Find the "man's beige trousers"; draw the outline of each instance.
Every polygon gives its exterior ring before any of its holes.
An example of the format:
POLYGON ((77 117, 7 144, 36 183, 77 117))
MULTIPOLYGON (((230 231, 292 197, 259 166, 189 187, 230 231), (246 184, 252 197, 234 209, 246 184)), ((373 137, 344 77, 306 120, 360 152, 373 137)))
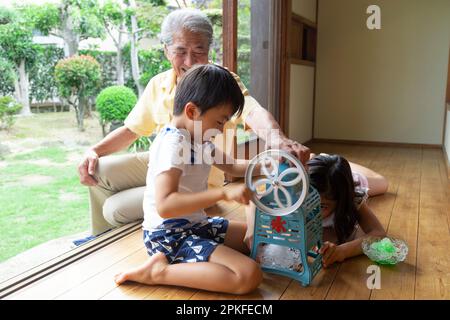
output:
MULTIPOLYGON (((91 234, 97 235, 109 229, 143 219, 143 202, 148 164, 148 152, 100 157, 95 178, 99 181, 97 186, 89 188, 91 219, 91 234)), ((223 185, 223 173, 213 167, 210 174, 209 183, 215 186, 219 186, 223 185)))

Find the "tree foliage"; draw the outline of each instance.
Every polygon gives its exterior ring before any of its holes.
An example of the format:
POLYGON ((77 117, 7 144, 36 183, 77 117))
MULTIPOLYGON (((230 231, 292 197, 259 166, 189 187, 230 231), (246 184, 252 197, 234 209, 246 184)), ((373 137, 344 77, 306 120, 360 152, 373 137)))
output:
POLYGON ((143 50, 139 51, 139 59, 141 63, 142 69, 140 80, 140 83, 145 87, 151 79, 158 74, 167 70, 171 69, 171 64, 166 58, 162 49, 158 50, 157 49, 151 50, 143 50))
POLYGON ((78 56, 75 56, 64 59, 58 62, 55 69, 55 76, 60 94, 64 97, 70 97, 71 95, 88 96, 95 94, 101 82, 101 66, 93 57, 85 55, 78 56))
POLYGON ((239 0, 238 17, 238 73, 242 81, 249 90, 251 90, 251 25, 251 13, 250 0, 239 0))
MULTIPOLYGON (((117 52, 121 53, 123 58, 124 84, 137 92, 137 84, 145 86, 151 78, 171 67, 160 48, 152 50, 138 50, 139 76, 138 81, 132 77, 131 68, 130 38, 131 26, 130 19, 133 15, 137 18, 138 28, 133 31, 138 40, 145 38, 156 38, 159 34, 162 21, 172 8, 167 6, 167 0, 135 0, 137 6, 132 10, 128 5, 128 0, 62 0, 52 3, 18 5, 10 9, 0 8, 0 94, 7 95, 14 91, 14 83, 18 78, 16 65, 21 57, 25 57, 26 65, 30 78, 30 99, 41 101, 52 98, 59 93, 64 98, 63 91, 78 92, 77 86, 61 88, 62 82, 53 77, 56 73, 55 66, 62 56, 61 49, 51 46, 36 45, 32 43, 32 33, 34 29, 45 35, 54 35, 62 37, 65 22, 69 16, 74 32, 80 41, 89 38, 104 37, 107 33, 105 27, 126 32, 122 49, 116 52, 104 52, 97 50, 79 50, 80 54, 90 54, 101 64, 101 81, 99 85, 95 77, 84 83, 85 87, 92 81, 96 89, 91 92, 97 92, 103 88, 116 84, 118 60, 117 52)), ((250 85, 250 0, 239 0, 238 51, 238 73, 245 84, 250 85)), ((211 50, 210 58, 217 63, 222 63, 222 0, 194 0, 188 1, 178 0, 180 7, 189 5, 201 10, 210 18, 214 28, 214 40, 211 50)), ((93 101, 95 93, 87 93, 87 89, 83 88, 87 95, 93 101)))
POLYGON ((17 78, 17 75, 15 74, 14 67, 11 63, 11 62, 4 58, 0 56, 0 95, 7 95, 13 92, 14 90, 14 82, 17 78))
POLYGON ((54 46, 39 46, 37 51, 36 62, 30 70, 29 76, 30 78, 30 98, 38 102, 51 101, 58 95, 58 90, 54 75, 55 75, 55 67, 58 61, 64 58, 64 49, 54 46))
POLYGON ((0 25, 0 56, 9 61, 14 67, 17 76, 14 80, 15 95, 17 99, 23 106, 22 113, 25 115, 31 114, 29 96, 29 79, 28 72, 32 67, 36 60, 37 45, 33 43, 33 29, 32 24, 26 17, 19 12, 13 12, 9 9, 0 8, 0 12, 1 20, 6 23, 0 25))
POLYGON ((99 9, 98 0, 62 0, 58 3, 46 3, 41 5, 29 4, 18 5, 17 9, 30 23, 33 28, 40 31, 43 35, 52 35, 61 38, 65 41, 67 48, 67 56, 72 55, 77 53, 79 41, 90 38, 105 38, 105 33, 103 27, 99 19, 98 11, 99 9))
POLYGON ((57 4, 53 3, 45 3, 41 5, 31 4, 23 5, 23 4, 16 7, 17 11, 21 13, 31 25, 35 29, 40 31, 44 35, 49 35, 53 30, 57 28, 61 22, 60 12, 57 4))
POLYGON ((165 17, 170 11, 164 6, 159 6, 157 1, 137 1, 137 7, 135 13, 138 21, 139 31, 138 38, 141 39, 145 37, 152 38, 157 37, 161 30, 161 25, 165 17))
POLYGON ((100 19, 103 19, 107 26, 109 27, 116 26, 120 26, 124 22, 126 15, 124 10, 118 1, 112 0, 106 0, 103 5, 99 7, 99 11, 98 11, 100 19))
POLYGON ((87 100, 90 96, 94 96, 98 91, 101 84, 101 66, 93 57, 81 55, 81 56, 76 55, 59 61, 55 69, 55 78, 61 96, 67 98, 70 104, 72 104, 76 111, 77 115, 77 121, 80 131, 84 131, 84 127, 83 123, 85 110, 87 106, 87 100), (71 101, 72 97, 75 97, 75 101, 71 101))
POLYGON ((22 24, 18 21, 0 25, 0 55, 16 65, 20 64, 22 60, 25 60, 29 69, 31 67, 35 60, 37 45, 33 43, 32 30, 26 24, 22 24))

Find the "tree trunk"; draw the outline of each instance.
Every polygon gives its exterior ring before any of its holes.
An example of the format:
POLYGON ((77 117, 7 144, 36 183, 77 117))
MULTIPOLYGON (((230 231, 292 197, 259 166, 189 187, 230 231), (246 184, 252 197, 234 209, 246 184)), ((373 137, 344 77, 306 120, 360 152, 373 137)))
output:
POLYGON ((116 59, 117 85, 124 85, 124 71, 123 60, 121 51, 120 49, 117 53, 116 59))
POLYGON ((101 124, 103 137, 105 137, 106 136, 105 123, 106 122, 100 121, 101 124))
POLYGON ((93 105, 92 97, 88 97, 90 98, 86 98, 85 111, 85 118, 91 118, 92 116, 92 103, 93 105))
POLYGON ((22 100, 21 95, 19 80, 16 76, 14 79, 14 89, 15 87, 14 93, 14 97, 17 102, 21 103, 22 100))
POLYGON ((19 79, 18 83, 16 87, 16 91, 18 88, 18 101, 22 104, 21 115, 31 115, 29 96, 29 76, 27 72, 26 73, 25 63, 25 59, 21 60, 18 70, 19 72, 19 79))
POLYGON ((78 36, 74 34, 70 35, 71 34, 67 34, 67 37, 63 40, 65 40, 64 52, 68 55, 65 57, 69 57, 77 54, 78 53, 79 41, 78 36))
MULTIPOLYGON (((138 54, 137 42, 138 36, 137 32, 138 28, 136 15, 135 17, 134 13, 131 17, 131 31, 130 35, 131 43, 131 61, 132 73, 133 79, 138 90, 139 97, 141 96, 144 89, 142 85, 141 85, 139 81, 140 77, 139 65, 138 54)), ((130 0, 129 3, 130 7, 134 10, 136 9, 136 4, 134 0, 130 0)))
POLYGON ((79 41, 80 43, 79 35, 74 30, 73 22, 69 12, 68 13, 69 7, 65 6, 62 11, 62 17, 61 15, 62 25, 62 37, 65 43, 64 48, 65 57, 69 57, 78 53, 79 41))
POLYGON ((124 85, 124 67, 123 63, 122 46, 122 30, 119 30, 119 34, 117 46, 116 66, 117 81, 117 85, 124 85))
POLYGON ((77 122, 79 131, 83 132, 84 130, 85 132, 84 123, 84 116, 87 100, 87 98, 83 97, 79 97, 78 102, 78 107, 76 108, 77 122))

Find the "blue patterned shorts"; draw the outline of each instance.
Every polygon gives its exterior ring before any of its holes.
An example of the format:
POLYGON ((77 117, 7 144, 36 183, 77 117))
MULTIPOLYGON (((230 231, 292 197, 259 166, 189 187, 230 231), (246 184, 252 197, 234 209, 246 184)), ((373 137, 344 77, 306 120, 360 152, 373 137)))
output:
POLYGON ((159 252, 164 253, 170 264, 180 263, 201 262, 207 262, 210 256, 217 246, 223 243, 224 241, 229 221, 220 217, 208 218, 201 222, 197 223, 192 223, 185 219, 169 219, 164 221, 162 225, 165 229, 157 229, 152 231, 144 230, 144 242, 150 256, 159 252))

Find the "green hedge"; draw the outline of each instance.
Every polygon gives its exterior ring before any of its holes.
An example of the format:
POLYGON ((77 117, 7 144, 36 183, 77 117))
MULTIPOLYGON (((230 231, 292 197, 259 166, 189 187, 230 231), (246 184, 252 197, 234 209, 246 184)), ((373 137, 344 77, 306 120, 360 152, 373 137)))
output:
POLYGON ((55 46, 39 46, 38 53, 38 57, 37 61, 29 73, 30 85, 30 98, 39 102, 50 100, 55 96, 58 96, 58 91, 56 81, 54 76, 55 72, 55 67, 58 61, 64 58, 64 50, 55 46))
POLYGON ((124 86, 110 86, 110 87, 103 89, 99 94, 96 99, 96 108, 100 115, 100 120, 104 123, 115 121, 124 121, 136 103, 137 102, 137 98, 135 94, 131 89, 124 86))
MULTIPOLYGON (((49 45, 45 46, 39 45, 35 64, 29 73, 30 91, 30 99, 33 101, 42 102, 50 99, 54 96, 58 96, 57 87, 54 76, 56 63, 60 60, 64 58, 64 50, 53 45, 49 45)), ((151 78, 157 74, 171 68, 170 62, 165 57, 162 48, 147 50, 139 50, 139 58, 141 73, 141 84, 146 85, 151 78)), ((79 55, 88 55, 93 57, 102 65, 102 81, 100 90, 116 84, 116 67, 115 62, 116 56, 116 52, 111 52, 96 50, 79 50, 79 55)), ((0 59, 0 95, 14 95, 14 72, 11 65, 4 59, 0 59)), ((131 65, 129 52, 129 48, 126 47, 123 52, 124 59, 125 81, 125 85, 137 92, 131 73, 131 65)))
MULTIPOLYGON (((39 102, 49 100, 54 96, 58 96, 57 88, 54 76, 54 69, 58 61, 64 58, 64 50, 55 46, 39 46, 37 62, 30 71, 30 99, 39 102)), ((140 83, 145 86, 151 78, 158 74, 171 68, 170 62, 165 57, 162 48, 158 48, 150 50, 139 50, 139 58, 141 73, 140 83)), ((79 55, 89 55, 93 57, 99 62, 102 67, 102 82, 99 89, 103 89, 116 84, 116 69, 115 64, 116 52, 108 52, 97 50, 80 50, 79 55)), ((6 60, 0 58, 0 95, 13 95, 14 91, 14 73, 12 68, 6 60)), ((245 45, 241 45, 238 51, 238 73, 245 85, 250 89, 250 49, 245 45)), ((124 78, 125 82, 125 86, 131 88, 137 95, 137 89, 132 78, 131 71, 131 65, 129 51, 129 46, 123 50, 123 55, 125 59, 124 66, 125 73, 124 78)), ((213 50, 211 56, 214 59, 215 52, 213 50)))

